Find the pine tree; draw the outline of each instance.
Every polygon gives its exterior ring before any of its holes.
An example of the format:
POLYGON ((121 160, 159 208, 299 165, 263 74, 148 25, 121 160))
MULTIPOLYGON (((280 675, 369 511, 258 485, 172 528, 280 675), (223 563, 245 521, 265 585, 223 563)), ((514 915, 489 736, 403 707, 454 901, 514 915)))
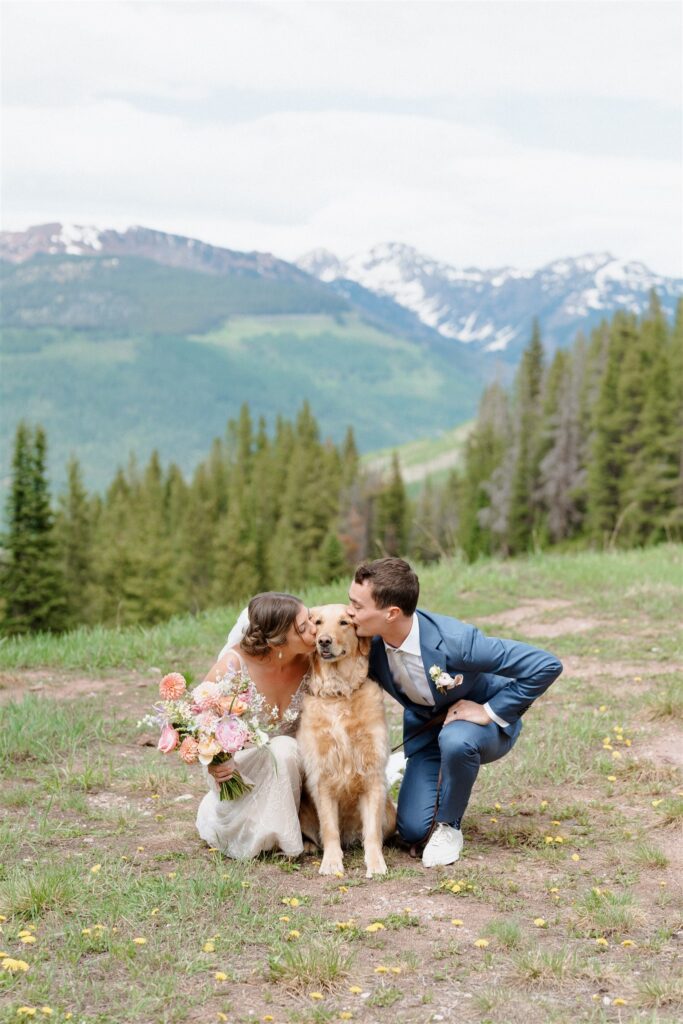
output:
POLYGON ((77 459, 73 456, 69 461, 67 469, 67 490, 60 496, 55 524, 55 534, 63 573, 66 606, 65 611, 66 624, 69 628, 92 621, 93 552, 92 519, 90 504, 82 479, 81 469, 77 459))
POLYGON ((64 595, 64 578, 61 570, 54 533, 54 521, 50 504, 45 462, 46 454, 46 436, 40 425, 33 432, 22 422, 16 431, 12 473, 12 485, 7 508, 8 531, 5 540, 5 562, 2 573, 3 629, 9 635, 37 631, 59 631, 66 625, 66 603, 64 595))
POLYGON ((515 439, 512 458, 507 540, 510 553, 518 553, 527 550, 532 540, 538 517, 535 499, 538 490, 540 463, 540 451, 538 431, 541 418, 540 406, 544 356, 538 322, 534 321, 530 342, 524 351, 515 382, 515 439))
POLYGON ((457 541, 469 561, 497 550, 504 552, 508 530, 511 434, 507 394, 499 383, 494 383, 485 390, 481 399, 476 423, 466 442, 458 514, 457 541))
POLYGON ((382 489, 377 498, 375 537, 375 543, 384 556, 399 556, 406 553, 407 543, 409 508, 408 499, 401 473, 398 455, 395 451, 392 456, 389 481, 382 489))

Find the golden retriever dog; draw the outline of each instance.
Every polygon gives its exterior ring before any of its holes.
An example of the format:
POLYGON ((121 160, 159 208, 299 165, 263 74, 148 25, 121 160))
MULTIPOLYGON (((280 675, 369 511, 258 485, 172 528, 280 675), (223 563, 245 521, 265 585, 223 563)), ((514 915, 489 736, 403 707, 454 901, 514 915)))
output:
POLYGON ((362 839, 368 878, 387 871, 382 851, 383 839, 395 832, 396 811, 387 791, 385 773, 389 752, 389 740, 381 686, 368 678, 369 639, 358 638, 342 604, 324 606, 310 610, 317 628, 316 650, 313 656, 308 691, 304 697, 297 738, 303 758, 305 774, 305 788, 300 815, 303 835, 314 838, 324 851, 319 874, 343 874, 343 847, 362 839), (306 789, 314 806, 306 800, 306 789))

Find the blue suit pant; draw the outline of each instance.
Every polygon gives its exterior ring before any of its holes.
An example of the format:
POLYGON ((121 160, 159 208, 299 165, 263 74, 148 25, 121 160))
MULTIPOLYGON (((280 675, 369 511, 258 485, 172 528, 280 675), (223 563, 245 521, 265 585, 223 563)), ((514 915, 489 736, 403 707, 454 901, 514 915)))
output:
POLYGON ((436 821, 449 823, 458 827, 467 806, 480 766, 502 758, 513 746, 517 736, 510 737, 494 721, 484 726, 464 721, 455 721, 441 728, 437 738, 409 758, 398 798, 398 832, 405 841, 413 844, 423 841, 433 819, 439 773, 441 769, 441 781, 436 821))

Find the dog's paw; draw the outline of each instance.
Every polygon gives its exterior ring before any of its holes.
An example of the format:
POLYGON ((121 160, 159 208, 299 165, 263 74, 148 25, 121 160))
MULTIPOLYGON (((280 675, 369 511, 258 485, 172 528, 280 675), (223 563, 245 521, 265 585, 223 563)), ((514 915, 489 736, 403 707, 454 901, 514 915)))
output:
POLYGON ((366 858, 366 877, 370 878, 376 875, 383 875, 387 873, 387 867, 382 855, 381 855, 366 858))
POLYGON ((332 855, 324 854, 322 860, 319 870, 319 874, 324 875, 343 875, 344 871, 343 866, 343 859, 340 853, 332 855))
POLYGON ((319 852, 319 848, 317 844, 313 841, 308 839, 304 839, 303 844, 303 851, 304 855, 311 856, 316 856, 319 852))

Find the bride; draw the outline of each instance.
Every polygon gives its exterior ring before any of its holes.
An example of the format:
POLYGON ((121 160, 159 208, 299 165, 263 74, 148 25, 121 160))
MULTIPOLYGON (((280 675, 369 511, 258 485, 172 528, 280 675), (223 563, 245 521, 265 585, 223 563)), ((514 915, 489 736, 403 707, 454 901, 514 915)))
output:
POLYGON ((301 702, 303 681, 309 667, 309 657, 315 645, 316 630, 309 620, 309 611, 297 598, 286 594, 268 592, 254 596, 228 638, 228 642, 205 678, 215 682, 232 669, 245 669, 256 688, 264 697, 270 710, 276 709, 278 725, 267 747, 244 749, 222 764, 210 765, 206 768, 209 790, 199 805, 196 824, 201 838, 230 857, 240 859, 253 858, 262 852, 277 849, 289 856, 297 856, 304 851, 298 816, 303 773, 299 751, 294 735, 301 702), (220 801, 218 786, 237 770, 252 789, 236 800, 220 801))

